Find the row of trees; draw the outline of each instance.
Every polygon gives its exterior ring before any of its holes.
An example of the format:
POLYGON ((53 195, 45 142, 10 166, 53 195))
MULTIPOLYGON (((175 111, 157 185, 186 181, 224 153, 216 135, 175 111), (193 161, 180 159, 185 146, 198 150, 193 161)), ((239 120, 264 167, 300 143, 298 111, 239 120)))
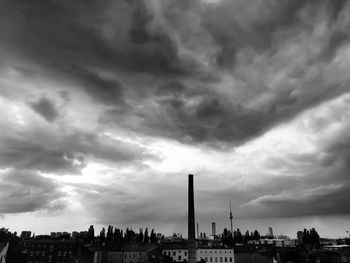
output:
POLYGON ((315 229, 316 228, 312 228, 309 230, 305 229, 303 230, 302 239, 303 244, 320 244, 320 237, 318 233, 315 229))
POLYGON ((245 244, 250 240, 260 240, 261 235, 260 234, 256 229, 254 232, 250 232, 247 230, 244 235, 241 233, 240 229, 235 230, 233 234, 233 236, 231 232, 225 228, 222 234, 222 243, 227 246, 232 246, 237 243, 241 243, 245 244))
POLYGON ((147 227, 143 232, 142 228, 139 229, 139 233, 137 233, 132 230, 128 228, 124 231, 118 228, 114 228, 112 225, 108 225, 107 232, 105 228, 102 229, 97 237, 95 237, 95 232, 92 224, 89 228, 85 241, 87 242, 91 242, 95 241, 99 242, 100 246, 104 247, 109 248, 113 246, 120 247, 125 244, 136 243, 146 243, 144 244, 150 243, 155 244, 159 242, 153 228, 150 233, 147 227))

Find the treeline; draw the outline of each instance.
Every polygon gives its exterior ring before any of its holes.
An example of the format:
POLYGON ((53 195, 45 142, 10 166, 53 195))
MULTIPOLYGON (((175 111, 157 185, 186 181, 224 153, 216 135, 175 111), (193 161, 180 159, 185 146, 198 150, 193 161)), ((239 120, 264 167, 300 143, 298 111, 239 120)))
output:
POLYGON ((233 236, 232 233, 226 227, 223 232, 221 237, 223 245, 228 246, 228 247, 238 243, 241 244, 246 244, 248 241, 253 240, 260 240, 261 236, 259 232, 256 230, 253 232, 249 232, 249 230, 247 230, 243 235, 241 232, 239 228, 238 229, 234 231, 233 236))
POLYGON ((320 237, 318 233, 315 229, 316 228, 311 228, 310 230, 304 229, 302 233, 302 243, 305 244, 320 244, 320 237))
POLYGON ((98 243, 102 247, 108 248, 115 247, 121 247, 126 244, 137 243, 149 244, 148 243, 154 244, 158 244, 158 239, 153 228, 150 233, 147 227, 144 231, 140 227, 138 234, 132 230, 128 228, 124 231, 118 228, 115 228, 111 225, 108 226, 107 231, 103 227, 98 236, 95 236, 95 233, 93 225, 91 225, 88 230, 87 235, 85 239, 86 242, 91 242, 98 243))

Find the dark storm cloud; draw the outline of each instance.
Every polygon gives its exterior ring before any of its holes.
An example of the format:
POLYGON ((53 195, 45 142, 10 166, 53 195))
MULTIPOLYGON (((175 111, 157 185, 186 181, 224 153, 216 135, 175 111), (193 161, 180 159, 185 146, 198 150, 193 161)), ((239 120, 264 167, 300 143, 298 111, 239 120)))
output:
POLYGON ((1 199, 0 208, 0 213, 17 213, 30 212, 43 209, 51 211, 63 209, 65 206, 64 202, 59 199, 65 195, 60 191, 59 186, 54 180, 42 177, 36 173, 22 170, 11 169, 5 172, 1 172, 0 177, 0 195, 1 199))
POLYGON ((280 123, 290 120, 303 111, 348 91, 348 81, 335 59, 340 51, 348 42, 349 22, 344 14, 348 6, 343 2, 326 1, 321 3, 317 1, 281 1, 271 0, 264 2, 248 1, 222 1, 216 4, 211 4, 170 1, 107 1, 102 4, 96 0, 68 2, 46 1, 6 1, 1 19, 3 25, 1 29, 2 48, 12 54, 42 66, 44 74, 78 83, 96 102, 110 106, 116 105, 116 109, 109 109, 101 118, 102 124, 115 124, 118 128, 131 129, 138 133, 170 138, 189 143, 228 143, 239 144, 256 137, 280 123), (182 88, 166 98, 162 92, 153 92, 160 86, 172 86, 170 79, 188 88, 182 88), (324 31, 319 30, 319 26, 325 24, 324 31), (288 53, 294 53, 295 61, 288 53), (137 106, 133 110, 129 102, 137 106))
MULTIPOLYGON (((306 28, 312 30, 315 24, 303 20, 303 12, 322 12, 323 7, 328 12, 330 24, 335 22, 346 3, 344 0, 338 1, 305 1, 299 0, 295 1, 281 0, 283 1, 270 0, 262 2, 252 1, 248 3, 239 0, 237 1, 224 1, 213 10, 207 10, 206 16, 203 23, 218 44, 220 48, 216 58, 217 62, 220 66, 232 68, 235 64, 235 58, 241 49, 252 48, 259 52, 275 52, 277 47, 278 42, 277 35, 281 32, 289 32, 295 34, 294 30, 301 30, 306 28)), ((336 49, 338 48, 330 43, 330 49, 336 49)))
POLYGON ((71 66, 97 67, 114 71, 118 69, 136 72, 149 72, 153 74, 184 74, 193 70, 193 64, 190 59, 182 60, 178 55, 178 48, 176 43, 166 31, 151 33, 148 27, 154 17, 141 1, 129 3, 125 1, 116 2, 108 1, 102 4, 95 0, 67 3, 52 1, 34 1, 29 4, 25 1, 17 0, 4 3, 3 22, 9 25, 10 30, 3 28, 4 33, 5 45, 13 45, 12 47, 6 46, 9 50, 22 55, 42 65, 54 70, 56 74, 75 75, 70 70, 71 66), (114 16, 109 13, 111 9, 115 11, 114 16), (109 31, 107 35, 102 34, 104 30, 109 31))
POLYGON ((287 28, 294 25, 297 21, 297 13, 307 3, 304 1, 277 1, 273 0, 259 3, 255 1, 247 3, 243 1, 225 1, 214 10, 207 10, 207 16, 203 23, 215 40, 220 48, 216 58, 218 65, 225 67, 232 68, 235 64, 235 58, 240 49, 250 47, 262 52, 271 49, 274 44, 274 33, 282 28, 287 28), (259 16, 259 20, 254 17, 247 14, 259 16))
POLYGON ((150 135, 159 135, 164 136, 188 143, 198 142, 202 143, 219 142, 226 142, 241 143, 260 134, 267 129, 267 122, 270 122, 268 113, 258 111, 251 109, 246 109, 240 104, 233 104, 225 98, 217 98, 213 95, 198 94, 198 101, 193 104, 188 103, 188 97, 176 95, 180 91, 175 89, 172 95, 165 98, 161 94, 161 98, 157 98, 157 107, 148 109, 152 115, 144 111, 140 111, 135 110, 133 114, 139 118, 133 120, 121 115, 118 110, 108 110, 105 115, 101 118, 101 123, 109 123, 114 122, 129 128, 137 127, 136 129, 142 128, 142 133, 150 135))
POLYGON ((113 139, 107 136, 99 135, 88 133, 75 133, 64 138, 60 143, 61 146, 69 152, 81 154, 85 156, 90 156, 97 159, 104 161, 116 162, 121 163, 125 162, 126 163, 135 161, 135 165, 140 161, 150 158, 155 158, 152 154, 148 153, 146 149, 140 146, 119 140, 113 139))
POLYGON ((98 160, 103 162, 138 165, 145 159, 153 159, 154 157, 143 148, 124 142, 118 140, 114 140, 105 136, 99 136, 94 134, 77 132, 69 134, 63 135, 59 138, 54 134, 43 133, 36 131, 35 134, 29 132, 22 136, 13 137, 9 136, 1 136, 0 146, 1 145, 0 155, 1 157, 0 165, 5 168, 12 167, 19 169, 39 170, 43 172, 51 172, 59 174, 64 174, 68 173, 79 174, 86 165, 88 160, 98 160))
POLYGON ((350 210, 344 205, 349 198, 349 185, 344 186, 336 185, 327 185, 309 189, 303 189, 302 193, 297 190, 293 191, 287 191, 277 195, 266 195, 252 201, 246 206, 243 207, 246 209, 255 209, 254 215, 258 214, 262 217, 290 217, 323 215, 342 214, 349 214, 350 210))
MULTIPOLYGON (((148 99, 156 103, 145 104, 141 111, 135 109, 129 113, 137 118, 128 119, 120 109, 109 110, 101 118, 102 123, 115 123, 120 126, 151 135, 163 136, 189 143, 230 143, 239 144, 260 135, 276 125, 290 120, 305 110, 347 92, 349 79, 344 77, 336 62, 337 52, 348 43, 348 34, 341 28, 350 23, 341 14, 346 6, 328 1, 321 4, 316 1, 267 1, 257 6, 253 3, 242 1, 224 1, 212 7, 207 7, 201 15, 202 24, 212 36, 219 48, 217 59, 219 65, 232 72, 232 77, 238 83, 225 83, 227 90, 219 93, 218 82, 208 83, 181 78, 175 82, 181 88, 165 96, 164 92, 175 87, 174 83, 164 82, 155 94, 149 93, 148 99), (326 41, 315 43, 313 33, 321 22, 326 22, 327 30, 322 36, 326 41), (300 48, 295 51, 296 60, 292 61, 288 56, 288 48, 294 47, 300 48), (310 44, 304 44, 299 41, 304 34, 309 34, 310 44), (284 80, 272 85, 279 73, 284 80), (306 47, 320 51, 313 54, 307 52, 306 47), (326 15, 312 18, 314 12, 326 15), (254 56, 259 57, 262 63, 254 61, 254 56), (328 57, 329 65, 324 64, 324 57, 328 57), (330 82, 329 76, 335 76, 330 82), (229 95, 232 91, 236 95, 229 95)), ((140 31, 134 32, 140 41, 152 41, 144 26, 153 20, 145 15, 142 26, 137 27, 140 31)))
POLYGON ((118 104, 126 107, 124 99, 124 89, 122 84, 117 80, 110 79, 106 79, 93 72, 89 72, 88 70, 82 68, 74 67, 72 70, 76 76, 81 80, 84 87, 86 91, 95 101, 108 105, 114 105, 118 104))
POLYGON ((44 97, 37 102, 31 102, 30 105, 32 109, 44 118, 49 122, 53 122, 59 115, 59 114, 55 107, 50 100, 44 97))
POLYGON ((83 155, 76 154, 71 152, 66 152, 54 146, 51 147, 37 141, 31 141, 26 138, 21 138, 1 137, 1 148, 0 152, 1 160, 0 165, 3 167, 15 167, 19 169, 29 169, 38 170, 46 172, 67 173, 78 173, 85 165, 83 155), (74 161, 79 159, 79 163, 74 161))
MULTIPOLYGON (((276 179, 280 180, 284 178, 286 180, 285 176, 274 178, 273 177, 268 180, 270 185, 277 186, 274 190, 270 189, 266 191, 262 189, 250 189, 250 196, 245 200, 241 210, 246 216, 277 217, 287 217, 310 216, 340 214, 350 214, 350 210, 344 205, 350 197, 350 181, 348 175, 350 171, 350 138, 348 134, 349 124, 349 120, 347 112, 348 106, 343 107, 332 108, 332 115, 326 117, 321 121, 316 118, 311 119, 310 126, 318 132, 327 130, 335 125, 340 125, 341 129, 331 136, 326 135, 327 139, 319 138, 319 143, 317 143, 317 152, 310 154, 302 152, 285 155, 280 159, 272 160, 268 159, 273 162, 271 166, 275 173, 279 171, 293 175, 286 177, 290 180, 281 185, 276 185, 276 179)), ((313 136, 317 138, 317 133, 313 136)))
POLYGON ((118 183, 111 183, 107 185, 80 184, 76 185, 76 190, 82 199, 82 202, 87 210, 92 211, 95 216, 98 223, 103 224, 126 224, 124 225, 137 224, 141 225, 148 224, 158 225, 156 223, 172 223, 184 220, 186 219, 186 198, 181 198, 186 195, 186 189, 164 181, 156 173, 153 178, 158 178, 161 182, 150 183, 143 180, 141 174, 135 188, 136 191, 128 191, 124 189, 130 189, 130 185, 121 185, 118 183), (176 202, 170 202, 167 200, 176 200, 176 202))

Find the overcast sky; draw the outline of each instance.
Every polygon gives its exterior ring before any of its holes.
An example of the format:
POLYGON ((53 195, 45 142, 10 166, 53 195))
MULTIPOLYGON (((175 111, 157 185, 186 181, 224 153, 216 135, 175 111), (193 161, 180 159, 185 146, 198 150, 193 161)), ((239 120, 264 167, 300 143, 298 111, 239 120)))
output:
POLYGON ((99 226, 111 224, 121 227, 148 226, 164 233, 187 232, 187 173, 195 174, 196 219, 202 231, 209 231, 212 222, 217 222, 219 232, 228 225, 229 199, 232 203, 235 227, 267 233, 267 226, 272 226, 276 234, 284 233, 294 237, 297 230, 315 226, 322 236, 345 236, 350 227, 350 179, 350 73, 350 3, 342 0, 307 1, 301 0, 180 0, 71 0, 2 0, 0 6, 0 223, 13 231, 30 230, 40 233, 55 231, 87 230, 90 223, 99 226))

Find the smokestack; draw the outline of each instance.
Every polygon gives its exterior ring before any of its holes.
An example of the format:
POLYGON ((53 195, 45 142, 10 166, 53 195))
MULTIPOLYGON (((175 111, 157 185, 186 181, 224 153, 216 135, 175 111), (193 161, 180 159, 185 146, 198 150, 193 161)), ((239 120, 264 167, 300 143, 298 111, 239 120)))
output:
POLYGON ((196 253, 195 234, 195 223, 194 202, 194 192, 193 179, 193 175, 189 173, 188 180, 188 263, 196 263, 196 253))
POLYGON ((216 227, 215 222, 212 222, 212 236, 215 236, 216 234, 216 227))

